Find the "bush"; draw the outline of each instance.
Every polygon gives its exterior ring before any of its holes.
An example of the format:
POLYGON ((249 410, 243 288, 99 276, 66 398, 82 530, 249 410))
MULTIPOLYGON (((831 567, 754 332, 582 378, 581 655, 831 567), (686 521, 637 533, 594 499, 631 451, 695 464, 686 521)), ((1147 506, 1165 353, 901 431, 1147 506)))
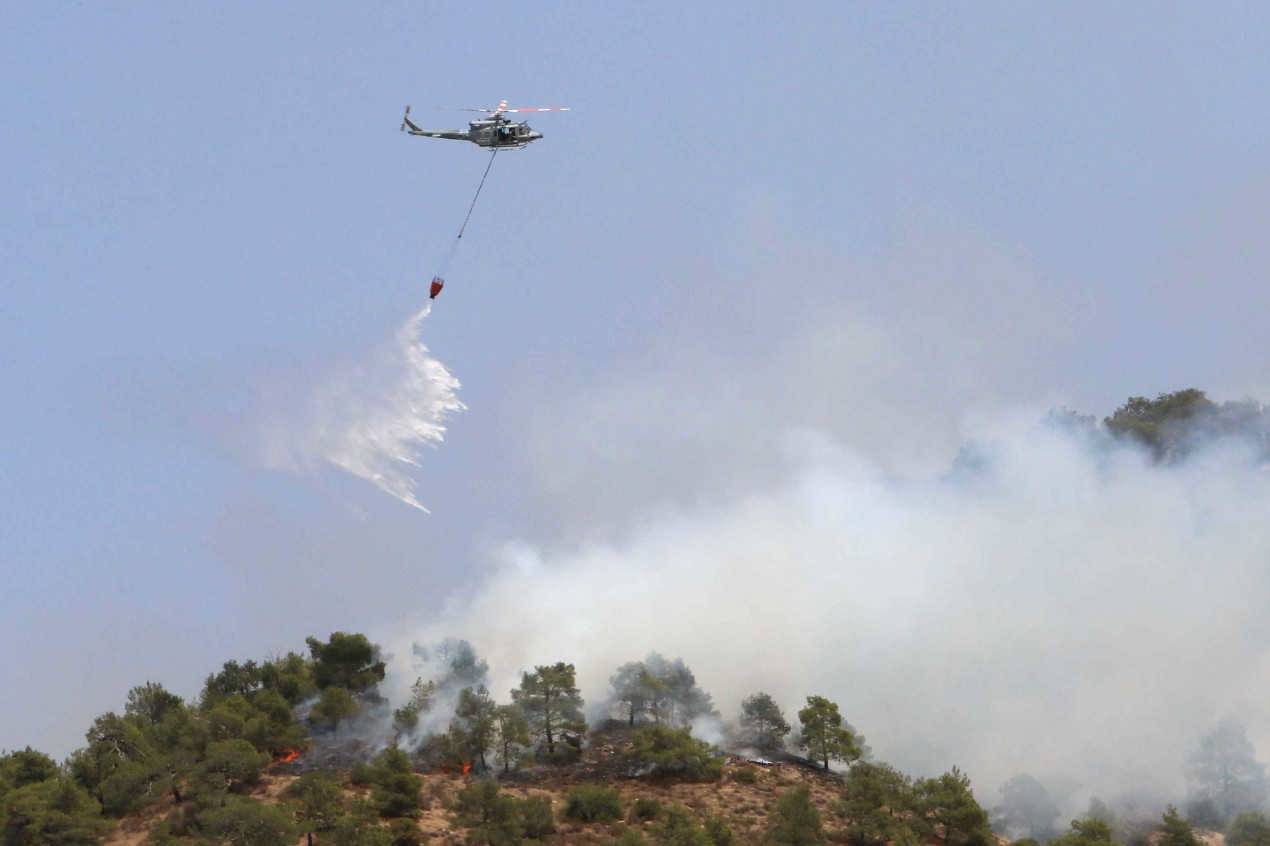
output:
POLYGON ((368 786, 371 782, 373 777, 373 771, 370 765, 364 762, 354 764, 349 773, 350 782, 355 786, 362 787, 368 786))
POLYGON ((244 790, 258 783, 262 771, 269 761, 269 755, 257 751, 251 743, 241 738, 210 743, 207 747, 204 759, 198 768, 209 784, 215 784, 230 792, 244 790))
POLYGON ((641 833, 637 829, 626 828, 613 842, 613 846, 647 846, 647 841, 641 833))
POLYGON ((825 842, 822 825, 819 813, 811 801, 809 789, 805 786, 792 789, 782 795, 778 802, 774 821, 765 838, 764 842, 770 846, 811 846, 825 842))
POLYGON ((422 846, 425 842, 425 836, 414 821, 406 819, 395 819, 388 825, 388 832, 391 838, 392 846, 422 846))
POLYGON ((1230 846, 1270 846, 1270 821, 1265 814, 1257 812, 1246 812, 1238 815, 1231 824, 1226 834, 1226 843, 1230 846))
POLYGON ((265 804, 248 798, 232 796, 223 805, 206 810, 199 815, 200 827, 211 842, 238 844, 286 844, 294 842, 299 833, 290 814, 282 806, 265 804))
POLYGON ((662 806, 658 800, 644 797, 641 797, 636 799, 632 806, 629 816, 629 822, 644 822, 657 819, 661 812, 662 806))
POLYGON ((673 805, 665 809, 655 831, 657 843, 661 846, 715 846, 707 832, 696 820, 688 809, 681 805, 673 805))
POLYGON ((513 797, 500 794, 498 785, 490 780, 480 780, 459 791, 454 812, 456 825, 469 829, 468 843, 489 846, 513 846, 520 843, 525 833, 524 804, 513 797))
POLYGON ((635 757, 643 765, 651 765, 655 774, 681 777, 697 781, 711 781, 719 779, 722 773, 722 761, 708 743, 693 738, 689 729, 673 729, 658 725, 639 728, 634 737, 635 757))
POLYGON ((341 721, 357 714, 359 710, 359 705, 350 692, 343 687, 330 687, 324 690, 318 702, 311 707, 309 714, 309 721, 315 729, 335 729, 341 721))
POLYGON ((592 785, 583 785, 575 788, 569 792, 564 813, 567 818, 587 823, 596 822, 611 822, 620 819, 622 815, 620 796, 615 790, 592 785))
POLYGON ((735 771, 732 775, 732 780, 744 784, 750 785, 758 783, 758 775, 753 768, 746 768, 735 771))
POLYGON ((391 747, 378 756, 371 770, 372 800, 381 816, 386 818, 397 817, 418 817, 422 805, 420 795, 423 779, 412 771, 409 759, 406 754, 395 747, 391 747))
POLYGON ((544 797, 531 797, 521 801, 520 808, 523 824, 524 836, 533 839, 539 839, 555 832, 554 817, 551 801, 544 797))
POLYGON ((705 832, 713 846, 732 846, 735 840, 732 830, 721 818, 710 816, 705 819, 704 828, 705 832))

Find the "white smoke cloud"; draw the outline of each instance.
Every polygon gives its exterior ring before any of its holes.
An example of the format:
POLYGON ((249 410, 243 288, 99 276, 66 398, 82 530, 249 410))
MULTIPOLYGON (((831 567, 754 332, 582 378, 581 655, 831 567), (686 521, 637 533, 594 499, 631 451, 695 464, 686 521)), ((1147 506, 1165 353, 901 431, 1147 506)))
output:
POLYGON ((614 667, 654 650, 684 658, 727 718, 734 716, 742 697, 759 689, 773 693, 791 719, 806 694, 827 694, 865 735, 877 756, 919 774, 958 765, 970 772, 986 802, 1000 782, 1019 771, 1077 779, 1087 790, 1112 797, 1131 787, 1178 795, 1185 754, 1214 719, 1231 712, 1248 719, 1264 753, 1270 743, 1264 681, 1270 668, 1270 492, 1266 472, 1241 454, 1216 448, 1178 467, 1154 467, 1134 450, 1099 451, 1047 426, 1008 420, 979 431, 990 468, 981 474, 904 483, 814 432, 790 436, 793 464, 783 484, 715 504, 659 513, 609 543, 559 549, 512 544, 490 574, 414 640, 449 633, 467 636, 492 665, 495 695, 504 699, 521 668, 562 659, 575 662, 586 698, 602 700, 614 667))
POLYGON ((430 303, 404 323, 390 340, 361 361, 337 370, 311 388, 300 414, 291 409, 271 417, 263 429, 262 450, 267 465, 280 469, 306 470, 321 462, 328 463, 371 483, 409 506, 427 511, 418 497, 415 473, 424 448, 437 445, 444 439, 446 417, 465 408, 457 396, 459 382, 419 339, 423 322, 430 313, 430 303))

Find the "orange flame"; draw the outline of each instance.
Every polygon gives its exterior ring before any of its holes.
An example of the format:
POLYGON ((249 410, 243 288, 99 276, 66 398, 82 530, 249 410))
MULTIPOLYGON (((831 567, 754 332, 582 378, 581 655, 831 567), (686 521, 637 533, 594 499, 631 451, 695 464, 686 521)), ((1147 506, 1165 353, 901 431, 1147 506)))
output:
POLYGON ((470 773, 472 766, 472 762, 464 762, 462 765, 462 773, 464 777, 467 777, 470 773))
POLYGON ((278 763, 289 763, 298 759, 302 755, 299 749, 289 749, 276 759, 278 763))

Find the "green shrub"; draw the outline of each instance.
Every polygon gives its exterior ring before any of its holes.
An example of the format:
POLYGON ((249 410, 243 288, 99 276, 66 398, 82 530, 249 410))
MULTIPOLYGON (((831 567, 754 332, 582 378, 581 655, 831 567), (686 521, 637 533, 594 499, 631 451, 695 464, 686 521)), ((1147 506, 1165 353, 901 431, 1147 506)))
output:
POLYGON ((820 815, 810 798, 810 790, 805 786, 800 786, 786 792, 779 799, 774 820, 766 835, 764 842, 770 846, 811 846, 825 842, 820 815))
POLYGON ((525 833, 524 824, 523 803, 513 797, 501 794, 498 785, 491 780, 482 779, 473 783, 459 792, 454 809, 454 820, 457 825, 469 829, 468 842, 474 846, 515 846, 521 842, 525 833))
POLYGON ((648 842, 638 830, 630 828, 626 828, 621 833, 613 842, 613 846, 648 846, 648 842))
POLYGON ((388 832, 391 837, 392 846, 423 846, 426 840, 425 836, 414 821, 407 819, 395 819, 388 825, 388 832))
POLYGON ((713 846, 731 846, 736 841, 731 829, 722 819, 709 815, 704 822, 704 829, 706 834, 713 846))
POLYGON ((622 818, 622 808, 619 794, 614 790, 592 785, 584 785, 575 788, 569 792, 564 813, 567 818, 583 822, 611 822, 622 818))
POLYGON ((521 801, 520 808, 525 838, 538 839, 555 832, 554 816, 551 801, 544 797, 531 797, 521 801))
POLYGON ((659 846, 714 846, 706 831, 686 807, 676 804, 665 809, 655 830, 656 840, 659 846))
POLYGON ((1226 834, 1226 843, 1230 846, 1270 846, 1270 821, 1265 814, 1257 812, 1244 812, 1235 817, 1226 834))
POLYGON ((420 795, 423 779, 413 772, 408 756, 396 747, 390 747, 379 755, 370 769, 370 782, 372 786, 372 801, 381 816, 386 818, 419 816, 422 804, 420 795))
POLYGON ((735 771, 731 777, 733 781, 744 784, 751 785, 758 782, 758 774, 754 769, 748 768, 735 771))
POLYGON ((368 763, 362 762, 354 765, 349 772, 349 777, 350 781, 354 786, 363 787, 367 786, 371 783, 373 775, 373 771, 371 767, 368 763))
POLYGON ((722 761, 710 744, 693 738, 689 729, 673 729, 658 725, 643 727, 637 730, 634 737, 635 757, 642 765, 651 766, 655 775, 676 776, 698 781, 711 781, 719 779, 722 773, 722 761))
POLYGON ((657 819, 661 812, 661 804, 657 799, 641 797, 636 799, 632 806, 629 816, 629 821, 634 822, 644 822, 657 819))

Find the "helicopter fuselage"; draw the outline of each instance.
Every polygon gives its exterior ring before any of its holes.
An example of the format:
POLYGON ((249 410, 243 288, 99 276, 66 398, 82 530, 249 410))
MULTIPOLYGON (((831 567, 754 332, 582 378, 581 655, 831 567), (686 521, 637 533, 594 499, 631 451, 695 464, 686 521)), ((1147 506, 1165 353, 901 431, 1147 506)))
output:
POLYGON ((543 137, 542 134, 532 129, 527 122, 514 122, 503 116, 496 114, 489 118, 470 121, 468 131, 456 130, 432 130, 419 127, 407 118, 403 120, 403 129, 414 135, 426 137, 468 141, 481 147, 495 149, 521 149, 530 143, 543 137))

